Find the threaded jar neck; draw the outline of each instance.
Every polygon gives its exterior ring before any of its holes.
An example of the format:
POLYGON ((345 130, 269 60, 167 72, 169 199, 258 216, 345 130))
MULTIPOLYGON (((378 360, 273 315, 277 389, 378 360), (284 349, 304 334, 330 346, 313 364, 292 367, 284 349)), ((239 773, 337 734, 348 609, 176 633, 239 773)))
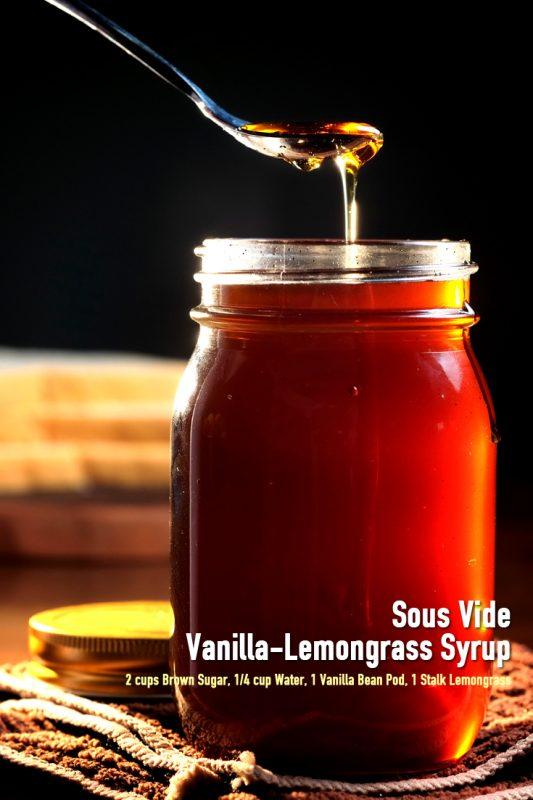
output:
POLYGON ((280 240, 208 239, 194 251, 202 260, 202 267, 195 279, 202 283, 229 284, 286 283, 302 282, 311 283, 355 283, 385 281, 465 280, 478 269, 470 259, 470 244, 464 241, 363 240, 348 244, 340 240, 280 240))

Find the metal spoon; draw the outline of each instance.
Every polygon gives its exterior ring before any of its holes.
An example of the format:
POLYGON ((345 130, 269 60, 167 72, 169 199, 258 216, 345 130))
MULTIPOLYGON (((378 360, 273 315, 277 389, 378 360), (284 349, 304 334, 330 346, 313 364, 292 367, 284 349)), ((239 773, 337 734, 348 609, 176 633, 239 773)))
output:
POLYGON ((120 26, 80 0, 45 0, 99 33, 192 100, 204 115, 244 145, 266 155, 280 158, 301 169, 308 171, 319 167, 325 159, 348 155, 358 168, 375 155, 382 145, 382 135, 377 129, 362 123, 314 123, 310 125, 296 125, 289 123, 253 123, 230 114, 209 97, 205 92, 169 61, 120 26))

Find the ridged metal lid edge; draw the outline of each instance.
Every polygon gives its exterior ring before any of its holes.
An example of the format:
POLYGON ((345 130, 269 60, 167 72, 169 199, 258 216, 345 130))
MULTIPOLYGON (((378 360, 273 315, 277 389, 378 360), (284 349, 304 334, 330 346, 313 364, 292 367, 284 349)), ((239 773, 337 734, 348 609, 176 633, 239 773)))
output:
POLYGON ((469 242, 444 240, 427 241, 403 240, 363 240, 348 244, 340 240, 284 240, 206 239, 201 246, 195 249, 195 254, 202 258, 202 267, 196 278, 202 282, 211 278, 228 283, 247 276, 250 281, 280 280, 284 281, 319 280, 409 280, 455 278, 466 278, 478 269, 470 260, 471 250, 469 242))

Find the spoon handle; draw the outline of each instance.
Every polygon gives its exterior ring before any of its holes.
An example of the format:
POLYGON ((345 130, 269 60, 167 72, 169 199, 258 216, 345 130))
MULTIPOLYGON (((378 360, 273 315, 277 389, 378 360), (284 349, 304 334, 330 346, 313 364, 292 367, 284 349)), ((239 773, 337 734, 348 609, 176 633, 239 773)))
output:
POLYGON ((246 121, 233 116, 219 106, 192 81, 170 62, 136 37, 111 20, 106 17, 80 0, 45 0, 50 4, 58 8, 83 23, 103 36, 142 64, 166 82, 183 93, 197 105, 204 115, 223 127, 237 128, 245 125, 246 121))

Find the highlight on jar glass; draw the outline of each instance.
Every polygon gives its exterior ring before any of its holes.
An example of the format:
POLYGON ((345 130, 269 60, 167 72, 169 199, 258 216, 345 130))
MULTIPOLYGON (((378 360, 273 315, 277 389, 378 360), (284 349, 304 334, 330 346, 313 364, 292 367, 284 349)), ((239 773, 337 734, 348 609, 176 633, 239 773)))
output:
POLYGON ((484 718, 494 642, 490 626, 464 625, 463 608, 484 609, 493 602, 496 433, 491 399, 470 342, 470 329, 477 319, 469 303, 470 276, 476 271, 467 242, 431 241, 213 240, 199 246, 201 303, 191 314, 200 326, 198 344, 179 387, 173 419, 171 585, 175 624, 170 653, 173 674, 204 677, 175 690, 185 735, 214 754, 253 749, 260 765, 280 771, 337 776, 426 771, 456 761, 470 748, 484 718), (214 691, 206 675, 224 687, 214 691))

